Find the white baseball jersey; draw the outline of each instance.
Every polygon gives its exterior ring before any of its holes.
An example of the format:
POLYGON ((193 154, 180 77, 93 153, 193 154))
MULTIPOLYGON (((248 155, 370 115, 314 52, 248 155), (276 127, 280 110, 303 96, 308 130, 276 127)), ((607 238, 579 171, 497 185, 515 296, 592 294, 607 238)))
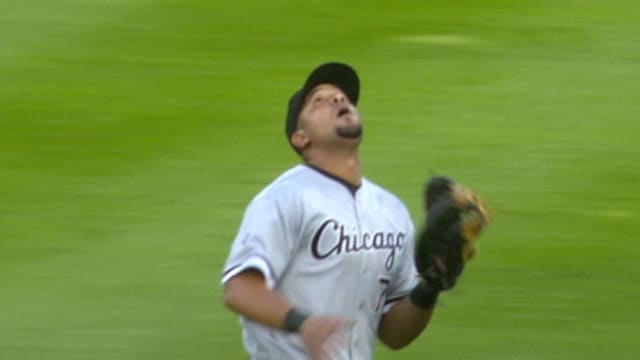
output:
MULTIPOLYGON (((380 187, 364 179, 357 191, 335 177, 307 165, 298 165, 287 171, 257 195, 248 206, 224 268, 222 284, 241 272, 250 268, 259 270, 264 276, 268 287, 276 290, 292 305, 309 314, 338 316, 353 321, 344 341, 345 345, 336 359, 371 359, 380 318, 394 303, 407 295, 417 283, 417 276, 414 266, 414 228, 408 212, 400 200, 380 187)), ((267 359, 305 359, 304 347, 299 335, 270 328, 241 317, 244 345, 252 360, 267 359)))

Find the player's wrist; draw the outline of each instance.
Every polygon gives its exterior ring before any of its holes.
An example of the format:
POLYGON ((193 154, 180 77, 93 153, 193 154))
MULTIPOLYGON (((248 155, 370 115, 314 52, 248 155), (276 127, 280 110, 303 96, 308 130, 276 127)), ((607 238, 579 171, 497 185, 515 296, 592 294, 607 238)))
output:
POLYGON ((425 310, 432 309, 436 305, 440 290, 438 287, 433 286, 422 279, 419 284, 414 287, 409 296, 412 303, 417 307, 425 310))
POLYGON ((300 329, 303 323, 309 316, 309 315, 293 307, 285 314, 283 325, 284 329, 289 332, 299 332, 300 329))

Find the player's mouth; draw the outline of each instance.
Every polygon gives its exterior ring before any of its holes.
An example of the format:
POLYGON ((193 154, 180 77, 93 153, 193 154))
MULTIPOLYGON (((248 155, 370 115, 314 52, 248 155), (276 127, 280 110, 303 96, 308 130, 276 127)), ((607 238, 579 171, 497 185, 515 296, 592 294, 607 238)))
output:
POLYGON ((347 107, 343 107, 338 110, 338 117, 340 117, 351 113, 350 109, 347 107))

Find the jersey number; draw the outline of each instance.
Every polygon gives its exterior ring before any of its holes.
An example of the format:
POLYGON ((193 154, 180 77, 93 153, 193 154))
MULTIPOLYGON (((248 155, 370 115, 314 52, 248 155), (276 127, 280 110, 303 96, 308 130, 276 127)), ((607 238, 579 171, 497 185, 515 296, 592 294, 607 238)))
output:
POLYGON ((389 288, 388 287, 390 283, 390 279, 386 277, 381 276, 378 280, 383 287, 383 289, 379 297, 379 299, 376 307, 376 311, 380 311, 383 309, 388 292, 389 288))

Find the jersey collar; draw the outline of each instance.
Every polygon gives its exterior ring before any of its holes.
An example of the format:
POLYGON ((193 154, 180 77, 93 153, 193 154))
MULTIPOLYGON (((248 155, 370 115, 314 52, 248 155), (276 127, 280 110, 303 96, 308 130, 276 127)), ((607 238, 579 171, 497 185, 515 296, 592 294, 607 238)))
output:
POLYGON ((344 179, 339 177, 311 164, 305 163, 304 165, 331 179, 345 186, 354 197, 357 191, 361 186, 362 185, 356 185, 344 179))

